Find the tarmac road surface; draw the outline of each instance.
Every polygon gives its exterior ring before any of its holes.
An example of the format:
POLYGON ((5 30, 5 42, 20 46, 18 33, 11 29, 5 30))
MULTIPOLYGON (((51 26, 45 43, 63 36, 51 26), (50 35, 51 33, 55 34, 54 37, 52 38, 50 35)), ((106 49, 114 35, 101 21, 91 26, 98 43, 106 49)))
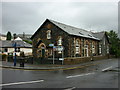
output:
POLYGON ((32 71, 22 70, 8 69, 2 69, 2 75, 3 81, 2 79, 2 84, 0 84, 1 87, 4 88, 64 88, 64 90, 74 90, 77 88, 118 88, 118 76, 119 70, 118 63, 118 59, 106 59, 108 60, 103 60, 99 61, 102 63, 94 65, 92 65, 88 67, 78 68, 80 69, 66 70, 48 71, 32 71))

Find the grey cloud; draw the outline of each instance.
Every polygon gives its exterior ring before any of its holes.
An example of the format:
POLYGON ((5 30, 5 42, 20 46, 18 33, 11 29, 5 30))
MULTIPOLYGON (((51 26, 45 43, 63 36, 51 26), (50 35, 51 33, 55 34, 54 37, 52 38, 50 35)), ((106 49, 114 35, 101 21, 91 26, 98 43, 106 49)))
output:
POLYGON ((2 17, 3 21, 2 24, 3 28, 3 32, 5 33, 8 31, 10 31, 14 33, 23 33, 21 32, 29 33, 33 34, 37 29, 44 21, 47 17, 48 18, 67 24, 81 28, 101 31, 104 30, 109 30, 114 29, 112 30, 117 30, 117 18, 118 20, 117 11, 117 4, 115 3, 108 3, 110 2, 104 3, 96 3, 92 2, 84 3, 80 2, 75 3, 71 2, 67 3, 45 2, 40 2, 36 3, 32 2, 14 3, 8 3, 4 2, 2 6, 2 17))

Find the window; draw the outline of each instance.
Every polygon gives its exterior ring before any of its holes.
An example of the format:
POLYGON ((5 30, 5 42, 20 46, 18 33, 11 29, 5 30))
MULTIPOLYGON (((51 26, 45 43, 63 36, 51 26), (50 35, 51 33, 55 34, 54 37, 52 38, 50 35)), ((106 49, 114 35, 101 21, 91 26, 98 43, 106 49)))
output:
POLYGON ((94 55, 95 51, 95 45, 92 44, 92 52, 94 55))
POLYGON ((58 45, 62 45, 62 38, 63 37, 59 36, 58 41, 58 45))
POLYGON ((101 45, 101 44, 99 44, 99 54, 101 54, 101 48, 102 50, 101 45))
POLYGON ((88 53, 88 45, 84 45, 84 54, 85 52, 84 56, 88 57, 89 56, 88 53))
POLYGON ((77 55, 80 51, 80 49, 79 40, 76 40, 76 53, 77 55))
POLYGON ((88 36, 92 37, 91 33, 90 35, 89 33, 88 36))
POLYGON ((79 40, 76 40, 76 46, 79 46, 79 40))
POLYGON ((20 52, 20 48, 16 48, 15 51, 16 52, 20 52))
POLYGON ((79 52, 79 47, 76 47, 76 54, 80 53, 79 52))
POLYGON ((51 30, 48 30, 47 33, 47 39, 51 39, 51 30))
POLYGON ((84 56, 84 39, 81 39, 81 46, 82 52, 82 56, 84 56))
POLYGON ((4 52, 8 52, 8 48, 6 48, 5 47, 4 52))
POLYGON ((107 44, 107 54, 109 54, 109 46, 107 44))
POLYGON ((79 34, 83 35, 83 33, 79 32, 79 34))

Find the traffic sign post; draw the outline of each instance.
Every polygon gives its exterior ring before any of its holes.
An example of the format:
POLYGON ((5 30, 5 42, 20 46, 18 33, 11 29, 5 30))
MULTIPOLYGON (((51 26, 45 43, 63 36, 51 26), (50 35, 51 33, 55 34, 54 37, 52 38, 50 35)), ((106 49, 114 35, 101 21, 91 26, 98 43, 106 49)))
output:
POLYGON ((14 57, 13 55, 14 62, 14 66, 16 66, 16 41, 14 44, 14 57))
POLYGON ((58 46, 58 51, 62 51, 62 58, 60 58, 58 59, 62 61, 62 66, 64 63, 64 47, 62 46, 58 46))
POLYGON ((55 55, 54 51, 62 51, 62 58, 60 58, 58 59, 62 61, 62 66, 64 63, 63 64, 64 60, 64 47, 62 46, 54 46, 54 44, 49 44, 49 46, 53 48, 53 64, 55 64, 55 55))
POLYGON ((53 47, 53 65, 54 63, 54 45, 53 47))
POLYGON ((64 48, 62 51, 62 55, 63 61, 62 59, 62 64, 63 66, 64 58, 64 48))
POLYGON ((55 47, 54 44, 49 44, 50 47, 53 47, 53 65, 54 63, 54 51, 55 47))
POLYGON ((49 44, 49 46, 53 47, 55 45, 53 44, 49 44))

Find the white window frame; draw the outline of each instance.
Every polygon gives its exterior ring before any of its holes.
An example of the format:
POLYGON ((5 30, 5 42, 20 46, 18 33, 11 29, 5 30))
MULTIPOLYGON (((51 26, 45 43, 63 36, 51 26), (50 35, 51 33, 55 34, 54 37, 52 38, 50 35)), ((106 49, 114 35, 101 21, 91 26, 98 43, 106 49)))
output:
POLYGON ((80 47, 76 46, 76 54, 80 53, 79 52, 79 48, 80 47))
POLYGON ((48 30, 47 33, 47 39, 51 39, 51 30, 48 30))
POLYGON ((92 54, 96 53, 95 52, 95 45, 92 44, 92 54))
POLYGON ((99 54, 103 53, 102 52, 102 46, 103 45, 99 44, 99 54))
POLYGON ((84 56, 88 57, 89 56, 88 49, 88 45, 84 45, 84 56), (85 50, 87 50, 86 54, 85 55, 85 50))
POLYGON ((62 38, 63 37, 59 36, 58 43, 58 45, 62 45, 62 38))
POLYGON ((76 44, 74 45, 76 45, 75 50, 76 48, 76 54, 79 54, 80 52, 80 47, 79 42, 80 44, 79 40, 76 40, 76 44))

